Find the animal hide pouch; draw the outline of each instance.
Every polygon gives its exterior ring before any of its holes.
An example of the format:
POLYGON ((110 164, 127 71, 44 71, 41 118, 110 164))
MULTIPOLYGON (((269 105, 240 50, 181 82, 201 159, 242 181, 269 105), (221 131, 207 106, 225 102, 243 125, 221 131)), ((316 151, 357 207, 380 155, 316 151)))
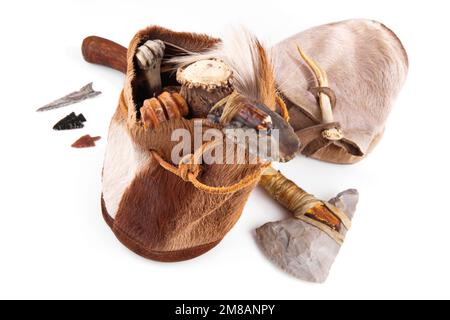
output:
POLYGON ((290 122, 299 137, 302 144, 300 151, 305 155, 317 159, 334 163, 345 164, 355 163, 360 160, 372 150, 383 135, 386 120, 391 110, 394 101, 406 78, 408 67, 408 60, 406 52, 397 36, 381 23, 368 20, 351 20, 342 22, 329 24, 313 28, 295 35, 276 45, 273 49, 273 56, 278 86, 284 97, 289 108, 290 122))
MULTIPOLYGON (((145 53, 166 58, 186 50, 193 52, 204 50, 218 41, 205 36, 183 33, 176 33, 157 27, 151 27, 140 32, 134 37, 128 49, 126 66, 122 65, 120 53, 116 63, 103 60, 104 64, 126 72, 126 79, 119 103, 110 126, 103 173, 102 209, 105 220, 122 243, 137 254, 150 259, 169 262, 191 259, 206 252, 217 245, 238 220, 249 195, 258 182, 264 165, 259 162, 255 164, 200 164, 194 161, 207 151, 206 143, 195 146, 195 131, 199 124, 203 130, 214 129, 220 132, 222 128, 203 119, 191 119, 180 117, 188 113, 187 106, 181 97, 173 90, 167 87, 177 83, 170 72, 164 73, 164 63, 160 66, 150 65, 150 69, 161 68, 162 77, 161 92, 157 92, 158 80, 152 79, 152 74, 142 74, 142 67, 145 63, 145 53), (174 147, 179 144, 179 140, 173 140, 173 132, 187 133, 190 138, 188 142, 190 154, 172 163, 174 147), (159 55, 155 46, 165 45, 165 53, 159 55), (156 43, 146 41, 158 38, 156 43), (147 42, 148 48, 141 47, 147 42)), ((237 149, 236 145, 227 143, 225 149, 237 149)), ((101 57, 90 58, 101 64, 101 57)), ((85 57, 90 54, 86 50, 85 57)))

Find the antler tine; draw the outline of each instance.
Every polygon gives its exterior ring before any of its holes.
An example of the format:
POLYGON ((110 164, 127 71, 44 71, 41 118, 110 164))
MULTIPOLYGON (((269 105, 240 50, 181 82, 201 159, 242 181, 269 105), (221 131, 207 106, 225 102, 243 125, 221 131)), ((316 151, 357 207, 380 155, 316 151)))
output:
MULTIPOLYGON (((315 76, 318 87, 328 88, 329 84, 327 74, 323 69, 319 67, 317 63, 312 59, 297 45, 297 49, 300 55, 315 76)), ((323 123, 330 123, 334 122, 331 99, 328 95, 322 92, 319 92, 319 105, 321 109, 323 123)), ((332 129, 328 129, 323 132, 324 137, 330 140, 340 140, 342 137, 342 133, 336 128, 332 129)))
POLYGON ((322 87, 326 87, 329 85, 328 82, 328 78, 326 72, 319 67, 315 62, 315 61, 310 58, 298 45, 297 49, 302 58, 313 72, 316 78, 317 84, 317 85, 322 87))

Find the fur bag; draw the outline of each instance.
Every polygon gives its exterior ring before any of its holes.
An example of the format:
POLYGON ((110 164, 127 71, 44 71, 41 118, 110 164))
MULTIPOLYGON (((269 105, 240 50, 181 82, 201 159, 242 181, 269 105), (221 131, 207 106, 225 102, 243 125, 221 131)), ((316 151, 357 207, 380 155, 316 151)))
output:
MULTIPOLYGON (((117 237, 123 244, 136 253, 147 258, 162 261, 179 261, 193 258, 204 253, 217 245, 237 221, 250 193, 256 185, 262 169, 261 164, 221 164, 201 165, 197 178, 202 184, 215 188, 235 185, 249 177, 254 176, 250 183, 236 191, 224 193, 209 192, 200 190, 190 182, 164 168, 156 156, 170 163, 172 149, 176 145, 171 139, 171 133, 176 129, 186 130, 193 138, 195 121, 202 120, 172 119, 153 129, 145 128, 138 111, 143 99, 136 76, 136 68, 134 58, 138 46, 147 40, 159 39, 175 45, 165 53, 169 56, 177 54, 175 47, 194 51, 202 51, 218 41, 206 36, 172 32, 158 27, 152 27, 139 32, 133 39, 127 52, 126 80, 119 104, 111 122, 103 171, 102 209, 104 218, 117 237)), ((171 85, 175 82, 170 73, 162 75, 164 86, 171 85)), ((204 130, 208 128, 208 124, 202 123, 204 130)), ((123 69, 119 62, 117 69, 123 69)), ((171 163, 174 167, 179 164, 171 163)), ((192 148, 191 153, 197 151, 192 148)))
POLYGON ((408 57, 400 41, 393 32, 382 24, 371 20, 350 20, 320 26, 304 31, 285 40, 275 46, 272 51, 278 87, 284 97, 289 108, 290 122, 299 137, 302 144, 300 151, 307 156, 329 162, 343 164, 355 163, 370 153, 382 137, 387 119, 396 98, 406 79, 408 68, 408 57), (297 46, 301 47, 327 74, 330 88, 334 91, 336 102, 333 112, 334 120, 342 131, 344 138, 333 142, 325 141, 321 135, 323 131, 329 124, 322 122, 322 115, 315 95, 309 90, 316 86, 314 75, 299 55, 297 46))

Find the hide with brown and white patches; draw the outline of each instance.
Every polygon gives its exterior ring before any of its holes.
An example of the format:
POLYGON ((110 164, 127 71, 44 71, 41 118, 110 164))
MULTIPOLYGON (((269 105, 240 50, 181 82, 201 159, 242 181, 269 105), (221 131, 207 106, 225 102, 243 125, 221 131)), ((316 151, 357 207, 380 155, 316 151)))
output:
MULTIPOLYGON (((152 27, 139 32, 133 39, 128 50, 128 60, 126 80, 117 110, 111 122, 103 172, 103 185, 102 208, 104 218, 117 237, 123 244, 136 253, 147 258, 162 261, 179 261, 193 258, 215 247, 231 229, 239 218, 250 193, 257 184, 257 180, 239 191, 223 194, 209 193, 198 189, 194 185, 160 166, 151 153, 155 152, 170 163, 172 150, 179 141, 172 141, 171 136, 175 129, 186 129, 194 138, 194 121, 182 118, 169 120, 160 124, 157 128, 149 128, 145 126, 139 113, 144 100, 150 98, 140 88, 140 76, 135 57, 138 46, 152 39, 166 40, 166 54, 174 54, 174 50, 201 50, 213 46, 217 41, 206 36, 173 32, 157 27, 152 27)), ((238 183, 244 178, 261 172, 261 164, 203 164, 198 179, 206 185, 214 187, 228 186, 238 183)), ((162 86, 172 85, 171 73, 162 74, 162 86)), ((227 150, 237 148, 232 144, 226 143, 227 150)), ((203 131, 211 127, 204 122, 203 131)), ((191 153, 194 153, 194 144, 191 140, 191 153)))

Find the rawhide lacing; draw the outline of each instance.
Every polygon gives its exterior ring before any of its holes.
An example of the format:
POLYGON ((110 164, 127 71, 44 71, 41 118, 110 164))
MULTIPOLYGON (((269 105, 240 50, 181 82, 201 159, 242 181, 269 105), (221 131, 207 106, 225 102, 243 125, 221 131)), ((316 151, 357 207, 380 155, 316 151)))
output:
POLYGON ((205 192, 213 194, 228 194, 237 192, 250 186, 258 182, 265 168, 270 165, 270 163, 262 165, 262 167, 254 173, 247 176, 237 183, 230 186, 223 186, 217 187, 206 185, 198 180, 198 175, 201 173, 200 160, 205 152, 213 148, 223 141, 213 140, 215 141, 208 142, 204 144, 192 154, 183 157, 177 167, 166 161, 156 152, 152 150, 152 154, 155 160, 165 169, 178 176, 185 181, 193 184, 198 189, 205 192))
MULTIPOLYGON (((198 175, 201 173, 200 160, 205 152, 213 148, 223 141, 215 140, 204 144, 192 154, 184 156, 177 167, 166 161, 156 152, 152 150, 152 155, 163 168, 176 175, 185 181, 190 182, 198 189, 213 194, 225 194, 234 193, 258 182, 265 169, 271 165, 270 163, 263 164, 260 170, 244 178, 239 182, 230 186, 215 187, 206 185, 198 180, 198 175)), ((211 110, 212 111, 223 106, 223 111, 220 120, 220 124, 225 125, 229 123, 243 105, 241 95, 235 91, 215 104, 211 110)), ((288 111, 286 105, 281 97, 277 94, 276 99, 285 120, 289 121, 288 111)))
POLYGON ((291 212, 295 218, 303 221, 319 229, 324 232, 339 244, 342 244, 344 240, 344 235, 340 232, 319 221, 309 217, 309 213, 317 207, 324 206, 339 220, 344 228, 348 230, 351 226, 351 221, 346 214, 339 209, 327 202, 321 201, 316 198, 299 187, 292 181, 283 176, 280 172, 270 167, 267 168, 262 177, 260 183, 272 196, 276 201, 282 204, 291 212))

